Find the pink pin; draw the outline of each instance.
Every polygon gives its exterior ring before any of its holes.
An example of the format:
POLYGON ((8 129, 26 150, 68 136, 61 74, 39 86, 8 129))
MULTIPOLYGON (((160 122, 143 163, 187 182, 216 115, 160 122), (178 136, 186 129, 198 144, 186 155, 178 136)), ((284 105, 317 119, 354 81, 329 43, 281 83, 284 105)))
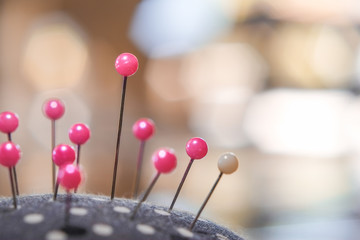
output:
POLYGON ((65 164, 60 167, 57 179, 59 183, 62 187, 66 189, 67 192, 71 191, 70 190, 78 188, 82 180, 82 175, 78 167, 70 163, 66 164, 65 164))
POLYGON ((120 111, 118 131, 117 137, 116 148, 113 176, 111 194, 111 199, 113 199, 115 194, 115 189, 117 172, 119 155, 120 140, 122 127, 123 117, 125 98, 127 79, 130 75, 131 76, 136 73, 136 72, 138 68, 138 62, 137 57, 130 53, 121 53, 116 59, 115 64, 115 68, 118 73, 123 76, 123 82, 121 102, 120 111))
POLYGON ((11 187, 13 198, 13 202, 15 210, 17 208, 17 204, 15 190, 13 178, 13 173, 11 169, 17 164, 21 156, 20 147, 12 142, 8 141, 9 142, 2 143, 0 146, 0 164, 6 167, 8 167, 9 171, 11 187))
POLYGON ((175 203, 181 190, 189 171, 195 159, 201 159, 206 156, 207 152, 208 152, 208 148, 207 144, 205 140, 201 138, 192 138, 187 142, 186 147, 186 151, 189 157, 190 157, 190 161, 188 165, 181 181, 178 187, 175 195, 171 204, 168 211, 172 210, 175 203))
MULTIPOLYGON (((60 99, 49 99, 44 103, 43 108, 43 112, 47 118, 51 119, 51 152, 55 148, 56 140, 55 121, 62 117, 65 111, 65 107, 63 103, 60 99)), ((55 183, 55 165, 53 161, 52 164, 52 180, 53 192, 55 192, 55 187, 54 189, 55 183)))
MULTIPOLYGON (((75 151, 70 145, 64 144, 59 144, 54 148, 52 156, 54 164, 58 166, 59 168, 68 164, 72 164, 75 160, 76 156, 75 151)), ((58 190, 60 182, 59 183, 59 178, 57 178, 54 188, 53 200, 55 201, 57 197, 58 190)), ((60 172, 60 168, 57 175, 59 176, 60 172)))
POLYGON ((135 181, 133 193, 133 197, 137 197, 141 173, 143 158, 144 151, 145 147, 145 142, 150 138, 151 138, 155 131, 155 126, 154 122, 150 119, 146 118, 141 118, 135 122, 132 128, 133 133, 136 138, 140 140, 140 146, 137 163, 137 167, 135 177, 135 181))
POLYGON ((175 155, 175 153, 173 149, 165 148, 161 148, 153 153, 152 157, 152 161, 157 171, 156 175, 155 176, 149 186, 144 195, 137 205, 133 212, 131 219, 135 219, 134 218, 138 210, 142 203, 146 200, 152 189, 159 177, 161 173, 169 173, 174 170, 177 164, 177 159, 175 155))
MULTIPOLYGON (((17 128, 19 124, 19 119, 17 114, 12 112, 7 111, 5 112, 0 113, 0 131, 8 135, 8 141, 12 141, 12 132, 14 132, 17 128)), ((18 182, 17 177, 16 168, 15 166, 10 169, 12 170, 15 184, 15 189, 17 197, 19 194, 19 192, 18 182)))
POLYGON ((57 180, 60 184, 66 190, 67 194, 66 202, 65 215, 65 226, 61 229, 65 231, 70 231, 74 229, 74 228, 69 225, 70 214, 71 202, 71 195, 70 191, 73 189, 77 189, 82 181, 83 178, 80 169, 72 164, 66 164, 64 165, 60 166, 58 175, 57 180))
POLYGON ((72 126, 69 131, 69 138, 73 143, 77 145, 77 165, 79 165, 80 150, 80 146, 84 144, 89 140, 90 136, 90 131, 89 127, 85 124, 81 123, 77 123, 72 126))
MULTIPOLYGON (((72 126, 69 131, 69 137, 72 142, 77 145, 77 156, 76 165, 79 166, 80 160, 80 149, 81 145, 85 144, 89 139, 91 134, 90 135, 90 130, 88 126, 85 124, 81 123, 77 123, 72 126)), ((77 191, 77 189, 75 189, 75 194, 77 191)))

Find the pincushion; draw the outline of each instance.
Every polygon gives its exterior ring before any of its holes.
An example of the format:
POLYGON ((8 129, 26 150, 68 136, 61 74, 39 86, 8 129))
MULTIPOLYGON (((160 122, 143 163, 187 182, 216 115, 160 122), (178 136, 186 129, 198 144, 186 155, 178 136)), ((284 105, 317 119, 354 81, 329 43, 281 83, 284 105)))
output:
POLYGON ((18 197, 18 203, 19 207, 17 210, 13 209, 12 198, 0 198, 0 239, 15 239, 19 240, 24 239, 38 240, 42 239, 49 240, 80 239, 123 239, 121 240, 139 239, 184 240, 182 239, 207 240, 240 240, 244 239, 231 231, 219 225, 207 220, 199 219, 191 232, 189 226, 194 218, 194 214, 174 209, 170 213, 166 207, 158 206, 145 202, 141 206, 134 220, 130 219, 131 212, 135 208, 137 201, 129 199, 115 198, 111 201, 108 197, 95 195, 73 194, 69 195, 63 194, 58 195, 58 200, 53 202, 51 193, 42 195, 36 195, 22 196, 18 197))

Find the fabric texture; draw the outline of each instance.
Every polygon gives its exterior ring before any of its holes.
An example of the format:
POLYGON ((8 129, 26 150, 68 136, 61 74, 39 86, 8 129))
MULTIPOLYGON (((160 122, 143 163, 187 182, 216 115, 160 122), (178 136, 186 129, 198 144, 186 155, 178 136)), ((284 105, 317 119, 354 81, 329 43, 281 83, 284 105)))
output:
POLYGON ((130 217, 137 203, 136 200, 117 198, 111 201, 109 197, 94 195, 71 194, 71 197, 65 194, 59 194, 57 201, 52 201, 52 195, 46 194, 44 195, 37 195, 21 196, 17 198, 19 209, 13 209, 12 198, 0 198, 0 239, 10 240, 15 239, 19 240, 23 239, 36 240, 44 239, 48 240, 63 239, 112 239, 131 240, 138 239, 181 240, 185 239, 204 240, 244 240, 240 236, 229 230, 208 220, 200 219, 190 232, 189 227, 194 218, 194 214, 182 211, 174 210, 167 212, 167 208, 144 202, 139 209, 134 219, 130 217))

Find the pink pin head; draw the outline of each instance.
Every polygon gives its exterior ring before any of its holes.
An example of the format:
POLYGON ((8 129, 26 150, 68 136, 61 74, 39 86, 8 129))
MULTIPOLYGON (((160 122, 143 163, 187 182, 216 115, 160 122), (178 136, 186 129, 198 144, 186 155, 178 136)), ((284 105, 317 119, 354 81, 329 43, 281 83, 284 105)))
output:
POLYGON ((72 189, 77 189, 80 184, 82 179, 82 175, 78 167, 73 165, 74 164, 67 164, 60 167, 58 175, 58 180, 59 184, 63 187, 68 191, 72 189))
POLYGON ((17 128, 19 124, 19 119, 16 113, 10 112, 3 112, 1 113, 0 114, 0 131, 4 133, 10 133, 14 132, 17 128))
POLYGON ((205 140, 201 138, 192 138, 187 142, 186 147, 186 151, 190 158, 193 159, 200 159, 206 156, 207 152, 208 152, 208 148, 207 144, 205 140))
POLYGON ((0 164, 6 167, 12 167, 16 165, 19 160, 21 156, 20 147, 12 142, 9 141, 9 142, 2 143, 0 146, 0 164))
POLYGON ((154 134, 155 130, 155 126, 154 122, 150 119, 146 118, 141 118, 135 122, 132 128, 133 133, 135 137, 141 141, 143 141, 147 140, 154 134))
POLYGON ((43 111, 44 113, 48 118, 52 120, 56 120, 62 117, 64 113, 65 109, 64 105, 62 101, 58 99, 51 99, 47 101, 46 101, 43 106, 43 111))
POLYGON ((130 53, 122 53, 116 58, 115 65, 116 70, 119 74, 127 77, 132 75, 135 74, 138 69, 138 60, 135 55, 134 55, 130 53))
POLYGON ((72 126, 69 131, 69 137, 70 139, 74 144, 81 145, 87 142, 90 137, 90 130, 88 126, 84 124, 80 123, 77 123, 72 126))
POLYGON ((73 163, 76 157, 75 151, 70 145, 64 144, 58 144, 54 149, 52 154, 53 162, 59 167, 65 164, 73 163))
POLYGON ((159 149, 153 153, 152 158, 153 163, 158 172, 163 173, 168 173, 170 172, 176 167, 177 163, 177 159, 175 155, 175 153, 173 149, 166 148, 163 148, 159 149))

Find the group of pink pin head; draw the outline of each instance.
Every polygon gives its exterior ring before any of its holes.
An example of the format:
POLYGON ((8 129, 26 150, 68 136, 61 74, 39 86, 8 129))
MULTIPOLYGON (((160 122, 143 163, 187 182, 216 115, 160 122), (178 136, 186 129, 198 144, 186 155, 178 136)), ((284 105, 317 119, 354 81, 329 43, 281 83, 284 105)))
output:
MULTIPOLYGON (((79 166, 80 146, 86 143, 90 137, 90 129, 86 124, 80 123, 74 124, 69 130, 68 135, 71 142, 77 145, 77 153, 72 146, 65 144, 59 144, 55 146, 55 121, 61 118, 65 112, 65 104, 59 99, 50 99, 43 104, 43 114, 52 121, 52 146, 53 182, 55 179, 55 165, 59 167, 54 194, 54 200, 56 199, 57 189, 60 184, 68 192, 73 189, 77 189, 83 178, 83 175, 79 166), (73 164, 77 156, 77 165, 73 164)), ((14 113, 10 112, 4 112, 0 114, 0 131, 4 133, 8 134, 9 141, 0 144, 0 164, 9 168, 11 177, 11 168, 15 171, 14 167, 18 162, 21 156, 20 147, 11 141, 11 133, 16 130, 19 124, 18 116, 14 113)), ((116 172, 120 139, 126 84, 127 77, 131 76, 137 72, 139 66, 138 59, 132 53, 122 53, 115 60, 115 70, 124 77, 124 81, 122 102, 120 112, 118 136, 111 199, 113 199, 116 179, 116 172)), ((175 152, 172 148, 163 147, 156 150, 153 154, 151 160, 158 173, 143 197, 134 210, 132 217, 134 217, 141 204, 147 197, 160 174, 173 172, 177 165, 177 159, 175 152)), ((191 159, 171 205, 170 210, 173 206, 194 160, 198 160, 204 158, 208 152, 208 146, 205 140, 198 137, 194 137, 187 142, 185 149, 187 154, 191 159)), ((155 124, 150 118, 141 118, 133 124, 132 129, 134 136, 141 141, 141 145, 139 153, 138 164, 141 163, 144 149, 145 141, 149 140, 155 133, 155 124)), ((232 174, 238 167, 238 158, 232 153, 226 153, 221 155, 218 161, 218 167, 220 174, 211 191, 213 190, 223 174, 232 174)), ((200 214, 208 199, 207 199, 190 227, 192 228, 200 214)), ((16 209, 16 200, 13 189, 14 205, 16 209)))
MULTIPOLYGON (((82 176, 78 166, 73 165, 76 158, 76 153, 73 147, 67 144, 59 144, 53 149, 52 156, 53 161, 59 168, 57 180, 59 184, 67 190, 73 189, 78 187, 81 182, 82 176)), ((43 107, 43 111, 46 117, 53 121, 60 119, 64 115, 65 111, 65 104, 59 99, 49 99, 44 103, 43 107)), ((90 136, 90 131, 89 127, 85 124, 81 123, 76 123, 70 128, 68 133, 70 141, 75 144, 80 145, 85 144, 89 140, 90 136)))
MULTIPOLYGON (((16 144, 9 140, 9 141, 5 142, 0 145, 0 164, 6 167, 13 167, 17 164, 20 159, 21 155, 20 147, 16 144)), ((12 133, 18 128, 19 124, 19 119, 17 114, 12 112, 7 111, 5 112, 0 113, 0 131, 6 134, 10 134, 12 133)))

